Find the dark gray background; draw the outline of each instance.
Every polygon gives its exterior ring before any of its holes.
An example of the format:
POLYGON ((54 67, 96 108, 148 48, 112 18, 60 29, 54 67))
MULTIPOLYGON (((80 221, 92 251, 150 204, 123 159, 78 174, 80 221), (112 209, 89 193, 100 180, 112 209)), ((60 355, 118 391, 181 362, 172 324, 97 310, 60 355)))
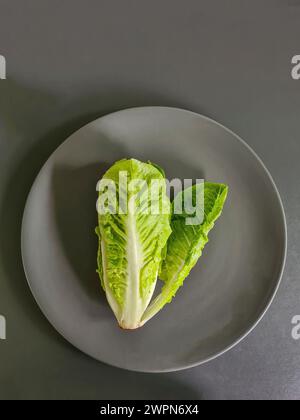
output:
POLYGON ((291 79, 291 57, 300 53, 300 1, 296 0, 80 0, 0 0, 0 53, 6 57, 8 78, 0 83, 0 313, 7 317, 7 341, 0 341, 0 398, 66 398, 125 399, 129 398, 222 399, 300 399, 300 343, 291 338, 291 318, 300 313, 300 261, 300 190, 299 186, 300 122, 300 82, 291 79), (226 125, 244 138, 262 158, 274 177, 282 196, 287 216, 289 240, 287 265, 280 290, 268 314, 252 334, 238 347, 211 363, 191 370, 168 374, 139 374, 123 371, 103 365, 82 354, 62 339, 47 322, 38 308, 27 287, 20 258, 20 225, 26 197, 38 171, 51 153, 69 134, 94 118, 119 109, 143 105, 162 105, 183 107, 206 115, 226 125))

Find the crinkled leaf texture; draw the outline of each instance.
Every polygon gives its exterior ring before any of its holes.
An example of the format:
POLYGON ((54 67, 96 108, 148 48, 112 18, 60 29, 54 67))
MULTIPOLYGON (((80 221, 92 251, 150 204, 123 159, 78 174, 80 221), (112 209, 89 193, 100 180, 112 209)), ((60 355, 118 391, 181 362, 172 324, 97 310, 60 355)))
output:
POLYGON ((102 181, 113 181, 116 187, 117 197, 115 211, 99 212, 98 219, 99 224, 96 230, 99 237, 98 270, 102 286, 105 291, 107 299, 121 327, 125 329, 134 329, 140 327, 142 317, 153 295, 162 259, 162 252, 171 233, 170 220, 170 201, 166 194, 166 187, 165 178, 160 168, 150 163, 144 163, 134 159, 125 159, 115 163, 105 174, 100 184, 99 191, 99 202, 113 206, 113 199, 109 195, 107 186, 101 186, 102 181), (155 204, 148 189, 144 188, 139 182, 131 183, 138 180, 145 181, 147 186, 151 185, 151 180, 159 180, 161 186, 155 204), (159 211, 155 214, 151 213, 150 206, 156 204, 159 211), (120 181, 120 175, 127 173, 125 184, 120 181), (128 193, 125 192, 124 184, 128 186, 128 193), (144 210, 148 207, 149 211, 144 210))
POLYGON ((209 183, 203 183, 195 185, 182 193, 178 194, 173 203, 173 210, 177 200, 183 200, 183 195, 188 192, 193 194, 194 199, 199 190, 204 189, 204 211, 202 223, 197 225, 190 225, 186 223, 186 219, 192 215, 188 214, 173 214, 171 223, 172 233, 168 241, 166 249, 166 255, 162 264, 160 272, 160 277, 164 284, 161 292, 145 312, 142 319, 142 325, 159 312, 165 305, 171 301, 202 254, 203 249, 208 241, 208 234, 221 214, 228 192, 228 188, 225 184, 209 183))

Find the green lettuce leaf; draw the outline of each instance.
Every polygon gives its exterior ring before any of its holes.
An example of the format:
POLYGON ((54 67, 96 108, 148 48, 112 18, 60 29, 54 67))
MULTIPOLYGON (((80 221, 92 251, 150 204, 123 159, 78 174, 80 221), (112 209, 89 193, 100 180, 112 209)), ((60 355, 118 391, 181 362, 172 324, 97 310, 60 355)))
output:
MULTIPOLYGON (((183 282, 197 262, 201 255, 204 247, 208 241, 208 234, 221 214, 228 192, 228 188, 225 184, 209 183, 202 183, 194 186, 178 194, 173 203, 173 212, 175 207, 183 198, 187 194, 192 194, 193 200, 193 205, 196 201, 196 194, 199 194, 204 187, 204 206, 203 219, 201 224, 186 224, 187 220, 192 215, 184 212, 181 214, 173 214, 171 223, 172 233, 169 238, 165 252, 165 257, 161 265, 160 276, 164 283, 161 293, 157 297, 150 305, 145 312, 142 319, 142 323, 146 322, 151 318, 168 303, 170 303, 178 290, 183 284, 183 282)), ((197 216, 195 212, 192 216, 197 216)))
POLYGON ((144 163, 134 159, 118 161, 108 170, 99 184, 99 191, 98 210, 103 209, 98 214, 98 227, 96 231, 99 237, 98 264, 98 272, 109 303, 121 327, 127 329, 133 329, 140 326, 141 319, 153 295, 162 258, 162 252, 171 233, 170 220, 170 202, 166 194, 166 184, 163 172, 151 163, 144 163), (149 193, 149 186, 153 180, 160 180, 159 193, 155 203, 149 193), (156 214, 150 211, 154 204, 158 210, 156 214), (115 191, 110 189, 111 182, 116 186, 115 191), (110 211, 104 212, 104 207, 110 211), (145 211, 148 207, 149 211, 145 211))

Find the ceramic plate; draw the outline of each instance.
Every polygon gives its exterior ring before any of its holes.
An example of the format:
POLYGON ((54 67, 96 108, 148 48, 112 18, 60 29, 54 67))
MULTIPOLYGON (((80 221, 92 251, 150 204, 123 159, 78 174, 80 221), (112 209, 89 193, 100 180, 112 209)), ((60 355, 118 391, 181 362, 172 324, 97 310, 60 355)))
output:
POLYGON ((25 210, 22 232, 22 255, 28 282, 38 304, 55 329, 77 348, 100 361, 126 369, 150 372, 173 371, 201 364, 223 353, 235 345, 253 329, 268 308, 278 287, 283 269, 286 251, 286 229, 284 213, 280 198, 272 178, 259 158, 238 136, 214 121, 189 111, 160 107, 144 107, 125 110, 100 118, 77 131, 60 146, 44 166, 32 188, 25 210), (96 207, 96 183, 107 168, 117 160, 126 157, 155 162, 164 168, 168 178, 203 178, 209 181, 227 183, 230 190, 224 211, 210 235, 210 240, 201 258, 172 303, 167 306, 143 328, 130 332, 119 329, 102 292, 96 272, 97 239, 94 230, 97 222, 96 207))

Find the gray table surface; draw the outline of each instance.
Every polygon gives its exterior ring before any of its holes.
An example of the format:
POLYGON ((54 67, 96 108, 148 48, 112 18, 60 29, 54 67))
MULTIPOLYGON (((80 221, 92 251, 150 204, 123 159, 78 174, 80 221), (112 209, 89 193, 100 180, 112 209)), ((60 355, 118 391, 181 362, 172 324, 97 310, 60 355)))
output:
POLYGON ((0 81, 0 312, 7 320, 7 341, 0 341, 0 398, 79 399, 300 399, 300 342, 291 338, 291 318, 300 313, 300 238, 300 167, 299 163, 300 145, 300 81, 291 79, 291 57, 300 53, 300 0, 294 0, 118 0, 0 0, 0 53, 7 59, 7 79, 0 81), (216 119, 242 136, 262 158, 274 177, 282 197, 287 215, 289 241, 287 263, 280 291, 267 315, 251 335, 236 348, 213 362, 190 370, 167 374, 140 374, 115 369, 95 361, 76 350, 56 333, 39 310, 26 284, 20 257, 20 225, 26 197, 37 173, 52 151, 71 133, 94 118, 119 109, 144 105, 166 105, 190 109, 216 119))

